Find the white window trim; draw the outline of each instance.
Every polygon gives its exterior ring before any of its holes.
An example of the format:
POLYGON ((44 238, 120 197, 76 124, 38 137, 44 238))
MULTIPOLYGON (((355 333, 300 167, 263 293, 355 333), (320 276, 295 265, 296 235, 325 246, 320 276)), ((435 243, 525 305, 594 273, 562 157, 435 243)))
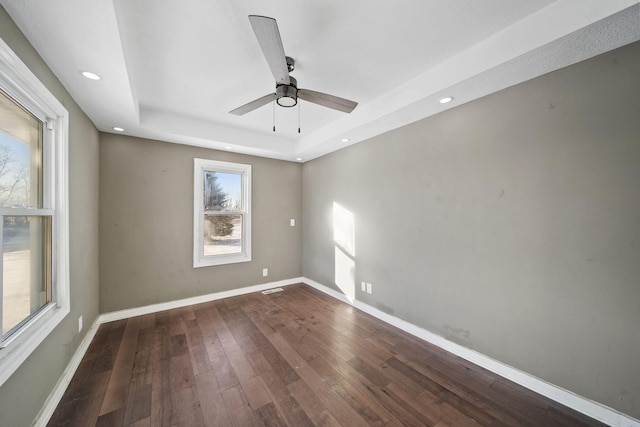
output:
POLYGON ((44 159, 43 170, 50 178, 44 181, 53 186, 43 193, 53 195, 53 199, 44 201, 54 212, 52 221, 52 302, 44 307, 22 327, 0 345, 0 387, 13 374, 28 357, 60 323, 70 311, 69 258, 68 173, 68 112, 9 47, 4 41, 0 38, 0 88, 46 124, 43 130, 44 159))
POLYGON ((194 268, 251 261, 251 165, 226 162, 213 160, 194 158, 194 233, 193 264, 194 268), (242 203, 244 215, 242 235, 242 252, 237 254, 230 254, 210 256, 204 256, 204 209, 203 202, 204 185, 203 172, 212 171, 231 173, 242 175, 242 203))

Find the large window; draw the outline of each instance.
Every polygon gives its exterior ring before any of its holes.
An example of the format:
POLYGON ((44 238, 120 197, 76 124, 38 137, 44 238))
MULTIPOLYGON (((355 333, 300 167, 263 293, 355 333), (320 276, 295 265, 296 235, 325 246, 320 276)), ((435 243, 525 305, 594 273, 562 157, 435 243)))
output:
POLYGON ((251 261, 251 228, 250 205, 251 166, 247 165, 202 159, 194 159, 194 267, 200 267, 248 261, 251 261))
POLYGON ((43 175, 43 123, 0 90, 0 205, 2 220, 0 238, 2 242, 2 275, 0 282, 2 289, 2 301, 0 321, 3 341, 19 330, 21 325, 27 321, 51 301, 51 219, 54 211, 43 207, 42 179, 43 175))
POLYGON ((0 246, 2 253, 0 260, 0 386, 69 312, 67 185, 67 137, 68 113, 7 46, 0 39, 0 246))

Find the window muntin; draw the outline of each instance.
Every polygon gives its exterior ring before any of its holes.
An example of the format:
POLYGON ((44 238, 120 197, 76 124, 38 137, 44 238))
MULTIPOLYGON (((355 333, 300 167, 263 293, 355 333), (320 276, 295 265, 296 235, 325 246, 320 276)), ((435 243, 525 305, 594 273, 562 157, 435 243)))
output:
POLYGON ((198 267, 248 261, 251 261, 250 208, 251 165, 247 165, 202 159, 194 159, 194 267, 198 267))

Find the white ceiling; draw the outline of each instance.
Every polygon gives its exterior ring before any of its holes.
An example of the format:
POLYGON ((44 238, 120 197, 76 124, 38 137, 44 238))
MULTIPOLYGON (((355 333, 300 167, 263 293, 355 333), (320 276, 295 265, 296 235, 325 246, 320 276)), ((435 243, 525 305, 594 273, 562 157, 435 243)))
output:
POLYGON ((0 0, 2 5, 98 129, 110 133, 115 125, 125 128, 125 134, 275 158, 306 161, 534 77, 640 39, 640 8, 638 0, 405 0, 398 2, 383 0, 293 0, 281 1, 245 0, 0 0), (273 108, 270 104, 243 116, 230 115, 228 111, 273 91, 275 83, 247 18, 251 13, 277 18, 286 54, 297 60, 294 73, 300 87, 319 91, 360 102, 350 115, 301 101, 301 133, 297 134, 298 108, 276 108, 276 132, 272 132, 273 108), (89 70, 103 76, 98 82, 81 77, 80 70, 89 70), (456 98, 448 105, 439 104, 437 100, 446 95, 456 98))

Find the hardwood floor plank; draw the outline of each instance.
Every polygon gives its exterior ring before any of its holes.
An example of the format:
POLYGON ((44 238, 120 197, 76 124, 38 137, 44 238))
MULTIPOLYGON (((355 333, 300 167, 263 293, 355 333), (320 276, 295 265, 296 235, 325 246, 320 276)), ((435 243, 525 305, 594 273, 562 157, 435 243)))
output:
POLYGON ((260 425, 254 413, 250 408, 248 403, 240 387, 236 386, 227 389, 222 392, 223 399, 228 412, 231 423, 230 425, 239 426, 258 426, 260 425))
POLYGON ((254 411, 259 423, 264 426, 273 426, 275 427, 286 426, 286 424, 276 409, 274 403, 268 403, 254 411))
POLYGON ((312 426, 419 426, 454 427, 491 426, 527 427, 531 426, 590 427, 602 424, 391 326, 305 285, 289 285, 281 292, 268 295, 256 293, 163 311, 101 325, 48 424, 52 426, 242 426, 265 425, 312 426))
POLYGON ((299 426, 301 427, 313 425, 309 417, 287 387, 273 371, 268 371, 259 376, 267 391, 271 396, 274 404, 278 412, 286 423, 291 426, 299 426))
MULTIPOLYGON (((424 369, 419 371, 395 358, 391 358, 386 362, 424 387, 425 391, 421 396, 430 395, 437 396, 438 400, 446 403, 457 411, 472 419, 478 420, 486 425, 501 423, 514 423, 515 420, 503 414, 490 413, 494 411, 484 411, 490 407, 484 404, 484 398, 481 394, 469 389, 464 385, 457 384, 453 382, 439 383, 431 377, 427 375, 423 375, 424 369)), ((487 392, 487 390, 482 390, 482 392, 487 392)))
POLYGON ((174 336, 184 334, 186 333, 186 329, 184 324, 184 320, 182 316, 183 311, 180 308, 169 310, 169 317, 170 321, 169 326, 170 336, 174 336))
POLYGON ((415 417, 426 425, 435 425, 443 416, 442 412, 437 405, 424 405, 413 396, 407 393, 401 388, 392 383, 384 388, 386 389, 388 395, 397 402, 405 409, 415 417))
POLYGON ((125 408, 123 407, 111 412, 99 416, 96 423, 96 427, 119 427, 124 425, 124 418, 125 408))
POLYGON ((272 402, 271 397, 265 388, 259 376, 255 376, 240 382, 241 387, 248 402, 250 407, 255 410, 267 404, 272 402))
POLYGON ((130 382, 130 390, 147 384, 151 384, 153 379, 153 360, 154 334, 153 330, 149 328, 139 330, 138 338, 130 382))
POLYGON ((366 397, 356 392, 346 380, 342 379, 332 385, 332 390, 336 392, 340 397, 360 415, 369 426, 386 426, 390 418, 391 417, 381 418, 372 408, 377 406, 366 397))
POLYGON ((390 414, 403 426, 422 426, 424 424, 409 412, 406 408, 391 397, 388 392, 372 384, 364 377, 352 377, 348 380, 354 387, 356 386, 364 388, 363 393, 370 398, 375 400, 382 408, 390 414))
POLYGON ((187 333, 186 335, 189 352, 191 356, 193 369, 195 375, 211 370, 211 366, 208 352, 203 340, 201 332, 197 319, 196 319, 186 321, 187 333))
POLYGON ((170 388, 171 392, 175 393, 183 389, 193 387, 195 384, 195 377, 189 353, 187 353, 176 356, 170 358, 169 366, 170 372, 170 388))
POLYGON ((194 386, 181 389, 173 394, 173 398, 175 410, 172 425, 178 426, 199 427, 204 426, 204 421, 196 386, 194 386))
POLYGON ((124 334, 126 323, 119 322, 119 325, 101 325, 108 331, 103 334, 99 334, 97 338, 101 345, 99 345, 100 350, 92 372, 96 373, 106 371, 110 371, 113 367, 122 339, 122 335, 124 334), (105 342, 101 342, 103 338, 105 342))
POLYGON ((170 345, 171 343, 170 352, 171 357, 179 356, 189 352, 189 348, 187 344, 186 337, 186 333, 181 333, 174 335, 172 334, 170 337, 170 345))
POLYGON ((314 369, 306 365, 299 367, 299 375, 305 381, 331 413, 334 418, 345 425, 354 426, 367 426, 366 421, 333 390, 328 383, 324 382, 321 376, 316 373, 314 369))
POLYGON ((390 383, 390 379, 386 377, 383 373, 376 369, 372 367, 358 357, 355 357, 350 360, 347 363, 362 375, 370 381, 375 385, 382 388, 386 385, 390 383))
POLYGON ((386 377, 390 378, 392 382, 402 387, 408 393, 415 397, 424 391, 424 387, 412 379, 388 364, 384 361, 379 367, 386 377))
POLYGON ((315 370, 323 379, 326 382, 332 386, 341 382, 345 379, 339 372, 335 370, 333 366, 322 357, 317 357, 307 362, 307 364, 315 370))
POLYGON ((214 326, 213 322, 209 316, 208 311, 211 303, 202 303, 194 306, 194 316, 201 330, 203 337, 208 336, 209 333, 215 332, 214 326))
POLYGON ((271 366, 262 353, 258 350, 257 350, 247 354, 247 358, 254 370, 258 375, 272 370, 271 366))
POLYGON ((256 374, 248 360, 232 336, 223 341, 223 346, 229 362, 231 365, 236 376, 241 383, 250 378, 256 376, 256 374))
POLYGON ((140 317, 135 317, 127 321, 125 330, 122 336, 122 341, 115 359, 109 382, 100 411, 100 415, 113 411, 123 406, 126 402, 135 356, 135 351, 138 339, 138 334, 140 322, 140 317))
POLYGON ((315 419, 319 417, 322 412, 326 411, 325 405, 320 402, 319 398, 303 379, 298 380, 286 386, 289 391, 290 391, 292 396, 293 396, 310 419, 315 419))
POLYGON ((220 426, 230 426, 231 422, 218 385, 213 371, 209 371, 196 376, 196 385, 200 401, 205 426, 209 427, 220 426))
POLYGON ((160 315, 156 317, 157 330, 154 337, 155 347, 155 352, 153 360, 153 379, 152 390, 151 421, 153 425, 165 427, 171 426, 171 422, 173 414, 173 402, 171 396, 171 366, 170 350, 171 346, 168 322, 165 322, 165 317, 160 315))
MULTIPOLYGON (((260 351, 269 364, 276 375, 278 375, 285 385, 300 379, 295 369, 298 365, 292 365, 282 353, 283 349, 278 350, 271 342, 260 348, 260 351)), ((273 334, 269 337, 279 343, 281 338, 279 334, 273 334)), ((284 350, 289 351, 290 347, 285 347, 284 350)))
POLYGON ((72 416, 68 424, 70 426, 79 426, 95 425, 100 414, 100 411, 110 377, 110 371, 105 371, 95 375, 92 387, 85 388, 86 393, 82 394, 78 401, 72 416))
POLYGON ((518 402, 513 400, 513 396, 503 395, 494 395, 489 387, 473 389, 473 381, 456 382, 452 377, 443 378, 440 372, 427 365, 417 364, 409 360, 405 363, 395 358, 386 361, 425 387, 425 390, 437 396, 439 400, 443 400, 460 409, 464 409, 466 404, 469 403, 483 410, 502 422, 511 425, 529 425, 534 426, 539 423, 541 414, 536 412, 535 404, 523 407, 519 407, 518 402), (503 404, 497 409, 491 402, 499 401, 503 404))
POLYGON ((142 419, 137 421, 133 423, 128 425, 127 427, 151 427, 151 421, 149 417, 142 419))
POLYGON ((210 358, 214 374, 221 390, 222 390, 239 385, 239 381, 225 352, 213 354, 210 358))
POLYGON ((365 354, 370 356, 370 359, 364 359, 378 365, 385 360, 394 356, 394 354, 373 344, 366 339, 369 335, 359 335, 351 330, 347 330, 342 333, 345 337, 345 340, 354 353, 360 355, 365 354))
POLYGON ((325 410, 318 417, 314 419, 314 424, 324 427, 343 427, 343 425, 333 418, 329 412, 325 410))
POLYGON ((144 330, 149 329, 153 330, 155 327, 156 322, 155 317, 156 317, 156 313, 148 313, 150 314, 143 315, 141 316, 140 325, 140 330, 144 330))
MULTIPOLYGON (((563 408, 550 407, 546 415, 545 420, 546 425, 552 425, 560 427, 586 426, 590 426, 594 425, 592 420, 582 414, 570 413, 563 408)), ((605 426, 605 424, 599 424, 597 425, 605 426)))
POLYGON ((124 415, 124 425, 128 425, 145 418, 149 418, 151 415, 152 389, 151 382, 134 389, 129 392, 124 415))
POLYGON ((392 399, 388 392, 382 388, 378 387, 347 363, 340 363, 333 366, 339 371, 353 387, 359 391, 365 396, 372 400, 385 411, 392 415, 393 419, 404 426, 417 426, 423 424, 401 405, 396 400, 392 399))

